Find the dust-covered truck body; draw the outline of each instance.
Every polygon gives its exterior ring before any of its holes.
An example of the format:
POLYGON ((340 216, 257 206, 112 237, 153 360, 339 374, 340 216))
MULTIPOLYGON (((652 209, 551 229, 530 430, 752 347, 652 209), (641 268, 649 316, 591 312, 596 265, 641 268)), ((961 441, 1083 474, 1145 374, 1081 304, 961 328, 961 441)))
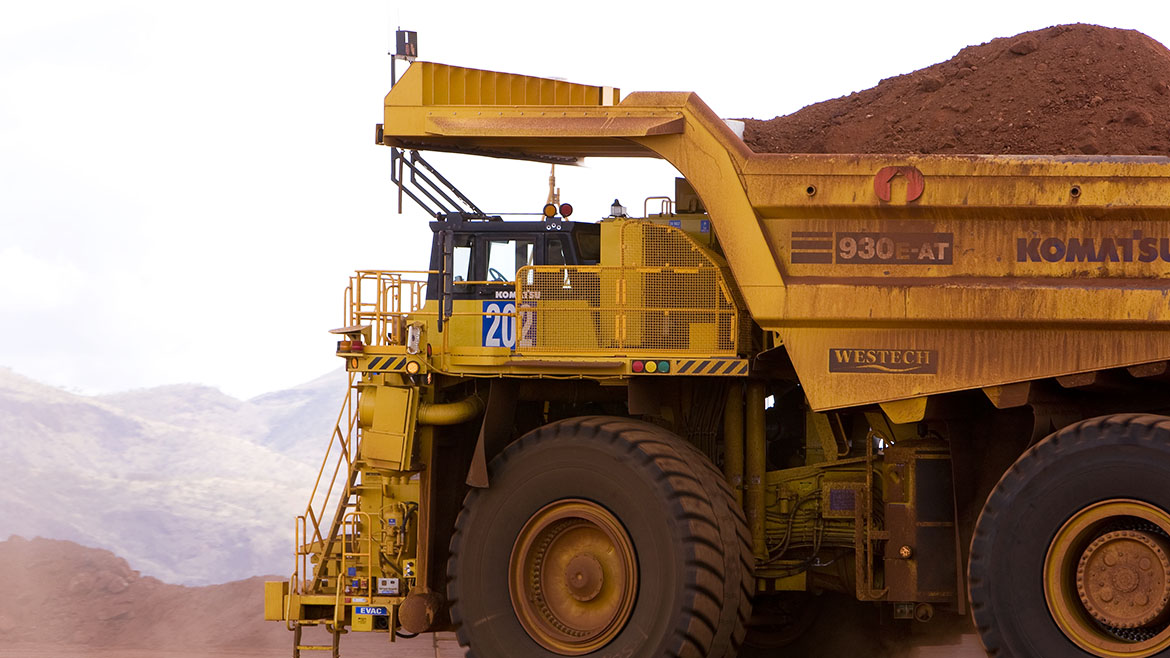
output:
POLYGON ((1011 656, 1154 656, 1170 648, 1170 424, 1170 403, 1170 158, 1112 157, 762 154, 753 151, 693 93, 620 93, 613 89, 415 61, 388 94, 377 140, 391 149, 396 182, 434 216, 431 267, 424 272, 362 271, 351 278, 338 348, 353 382, 335 437, 337 466, 327 461, 313 504, 298 522, 298 568, 289 582, 268 584, 266 613, 296 629, 313 624, 405 634, 452 627, 475 656, 735 656, 741 649, 779 656, 819 594, 837 591, 884 608, 889 617, 927 623, 937 615, 972 615, 987 649, 1011 656), (680 172, 674 198, 647 202, 660 212, 633 219, 618 205, 600 222, 570 220, 571 208, 550 202, 541 220, 509 221, 483 213, 419 155, 430 150, 570 165, 587 156, 664 158, 680 172))

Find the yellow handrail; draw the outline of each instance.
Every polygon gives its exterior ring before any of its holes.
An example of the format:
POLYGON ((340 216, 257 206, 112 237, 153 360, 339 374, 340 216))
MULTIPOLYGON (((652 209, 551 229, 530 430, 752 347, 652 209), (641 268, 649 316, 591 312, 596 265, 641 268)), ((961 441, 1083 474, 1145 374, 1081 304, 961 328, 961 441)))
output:
MULTIPOLYGON (((366 557, 366 572, 367 586, 365 592, 351 591, 350 595, 371 597, 374 589, 374 581, 371 569, 373 552, 373 515, 367 512, 351 511, 345 515, 340 530, 341 544, 338 579, 335 602, 334 617, 334 628, 341 628, 344 618, 343 593, 345 589, 341 584, 341 578, 348 578, 347 565, 350 558, 366 557), (366 542, 366 552, 360 552, 356 550, 360 541, 366 542), (365 522, 366 532, 362 538, 361 530, 363 518, 365 522)), ((355 564, 357 574, 362 565, 359 559, 355 564)))
POLYGON ((345 326, 370 326, 372 330, 372 344, 377 346, 401 344, 404 318, 421 310, 425 302, 426 279, 416 279, 407 277, 436 274, 436 271, 360 270, 352 275, 344 294, 344 307, 345 326))
MULTIPOLYGON (((354 392, 355 374, 350 372, 347 391, 327 450, 310 494, 305 513, 296 517, 294 531, 296 547, 293 581, 299 584, 296 593, 307 594, 316 579, 309 579, 309 557, 316 547, 322 553, 317 569, 323 569, 326 561, 326 537, 322 530, 321 525, 328 507, 334 496, 334 491, 344 462, 347 479, 351 477, 354 462, 357 456, 356 427, 357 418, 354 392), (327 470, 334 454, 334 445, 337 450, 328 484, 324 489, 324 496, 320 495, 327 470)), ((339 492, 340 497, 349 497, 349 479, 339 492)), ((338 515, 344 509, 339 503, 338 515)))

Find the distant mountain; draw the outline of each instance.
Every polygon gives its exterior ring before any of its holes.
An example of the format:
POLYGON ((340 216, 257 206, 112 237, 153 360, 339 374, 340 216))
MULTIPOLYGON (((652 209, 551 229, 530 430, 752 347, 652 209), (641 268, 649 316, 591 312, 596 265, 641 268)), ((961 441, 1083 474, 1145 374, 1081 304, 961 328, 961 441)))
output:
POLYGON ((318 467, 345 394, 346 378, 344 371, 338 370, 292 388, 260 395, 247 401, 241 401, 210 387, 186 384, 144 389, 102 396, 96 398, 139 417, 167 423, 239 435, 258 445, 265 446, 314 466, 318 467))
POLYGON ((65 539, 113 550, 146 574, 168 582, 197 585, 237 580, 258 574, 292 572, 293 517, 302 511, 345 392, 345 373, 337 372, 296 388, 241 401, 206 386, 179 385, 94 397, 73 394, 0 369, 0 539, 11 534, 65 539))

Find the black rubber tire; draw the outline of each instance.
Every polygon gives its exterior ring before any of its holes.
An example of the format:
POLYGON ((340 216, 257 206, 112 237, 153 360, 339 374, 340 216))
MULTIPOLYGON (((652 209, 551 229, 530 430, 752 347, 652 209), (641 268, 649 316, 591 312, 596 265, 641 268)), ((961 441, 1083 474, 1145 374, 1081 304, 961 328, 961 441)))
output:
POLYGON ((750 537, 744 518, 720 472, 698 451, 668 431, 648 423, 613 417, 581 417, 549 424, 518 439, 489 464, 490 488, 473 490, 466 496, 450 546, 447 597, 459 641, 473 658, 556 657, 531 639, 512 610, 507 579, 510 550, 521 528, 534 513, 551 502, 569 498, 584 498, 604 506, 623 524, 638 556, 639 590, 628 622, 612 642, 588 655, 622 658, 734 658, 743 639, 753 585, 750 537))
MULTIPOLYGON (((1043 586, 1043 565, 1051 542, 1064 523, 1078 511, 1094 503, 1115 498, 1137 499, 1170 511, 1170 417, 1128 414, 1101 417, 1079 422, 1045 438, 1023 454, 1003 476, 990 495, 977 522, 971 548, 968 575, 972 616, 988 654, 997 658, 1068 658, 1092 656, 1071 642, 1052 619, 1046 603, 1043 586)), ((1170 650, 1156 654, 1170 657, 1170 650)))

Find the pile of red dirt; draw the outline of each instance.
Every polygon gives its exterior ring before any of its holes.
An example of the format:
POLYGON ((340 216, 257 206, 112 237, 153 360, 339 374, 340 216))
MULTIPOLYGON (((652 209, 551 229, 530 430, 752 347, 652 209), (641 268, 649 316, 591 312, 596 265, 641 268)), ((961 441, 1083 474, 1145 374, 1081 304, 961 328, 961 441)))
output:
POLYGON ((281 623, 263 623, 263 578, 256 578, 208 587, 195 588, 166 584, 133 571, 124 560, 107 551, 85 547, 66 541, 13 537, 0 543, 0 640, 6 645, 29 642, 80 645, 88 647, 137 647, 157 649, 189 649, 193 647, 254 648, 291 648, 291 636, 281 623))
MULTIPOLYGON (((263 576, 206 587, 190 587, 168 584, 133 571, 126 561, 108 551, 81 546, 73 542, 38 538, 30 540, 15 536, 0 542, 0 656, 70 656, 74 655, 202 658, 212 655, 233 656, 290 656, 293 636, 283 623, 263 620, 263 576)), ((388 636, 383 633, 351 633, 341 640, 347 655, 389 655, 388 636)), ((310 628, 302 641, 315 645, 329 644, 329 638, 321 627, 310 628)), ((430 636, 423 636, 413 643, 415 651, 406 655, 432 654, 430 636)))
POLYGON ((876 87, 809 106, 793 114, 768 120, 746 119, 745 142, 756 152, 795 153, 928 153, 1170 155, 1170 49, 1140 32, 1081 24, 1056 26, 965 48, 949 60, 908 74, 881 81, 876 87))

